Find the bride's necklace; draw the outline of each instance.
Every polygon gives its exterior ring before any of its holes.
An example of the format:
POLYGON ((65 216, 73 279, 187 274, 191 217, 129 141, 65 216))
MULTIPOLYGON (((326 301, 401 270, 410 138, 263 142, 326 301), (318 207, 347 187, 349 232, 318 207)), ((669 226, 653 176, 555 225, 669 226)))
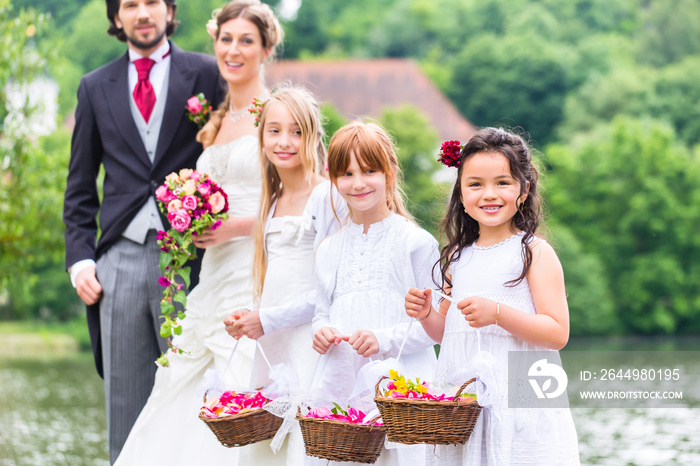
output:
POLYGON ((229 112, 228 114, 231 120, 235 123, 239 121, 241 119, 248 113, 248 109, 246 108, 236 111, 233 110, 231 103, 229 103, 229 112))
MULTIPOLYGON (((234 124, 235 123, 242 119, 245 115, 249 113, 249 109, 247 107, 237 111, 234 111, 231 102, 229 104, 229 111, 228 115, 234 124)), ((265 101, 268 98, 269 94, 266 90, 257 99, 261 101, 265 101)))

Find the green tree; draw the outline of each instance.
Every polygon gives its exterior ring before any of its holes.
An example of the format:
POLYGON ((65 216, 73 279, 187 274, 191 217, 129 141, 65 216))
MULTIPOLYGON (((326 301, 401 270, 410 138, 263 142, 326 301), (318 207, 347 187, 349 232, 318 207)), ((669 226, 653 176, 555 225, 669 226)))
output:
POLYGON ((700 159, 677 142, 673 130, 657 122, 645 122, 627 117, 617 117, 606 131, 592 133, 587 141, 575 146, 552 145, 546 149, 546 158, 552 170, 548 178, 549 201, 556 221, 569 227, 587 252, 596 254, 601 260, 620 320, 627 331, 646 333, 698 332, 700 292, 697 285, 700 279, 700 244, 696 232, 700 219, 700 211, 693 202, 700 200, 700 159))
POLYGON ((621 327, 614 309, 614 304, 608 284, 605 278, 605 271, 601 260, 594 252, 586 251, 574 234, 571 229, 559 224, 554 224, 550 228, 554 246, 556 250, 564 271, 570 319, 570 332, 572 336, 591 335, 604 335, 622 331, 621 327))
POLYGON ((325 135, 323 141, 326 147, 327 147, 332 136, 338 129, 347 123, 347 119, 330 103, 323 103, 320 108, 323 120, 323 127, 325 135))
POLYGON ((700 71, 700 54, 688 57, 676 64, 669 65, 660 71, 654 83, 654 94, 650 104, 649 113, 660 119, 665 119, 672 124, 682 141, 690 145, 700 143, 700 95, 700 82, 697 78, 698 71, 700 71))
POLYGON ((439 168, 436 158, 437 136, 436 131, 431 127, 427 118, 416 108, 408 105, 397 108, 384 110, 380 118, 380 122, 395 139, 398 151, 398 155, 403 175, 404 187, 408 209, 415 217, 421 226, 435 235, 437 234, 437 225, 443 214, 446 203, 446 193, 444 188, 436 184, 434 180, 434 174, 439 168))
POLYGON ((15 12, 8 0, 0 0, 0 37, 3 52, 0 56, 0 107, 2 114, 0 138, 3 160, 0 170, 0 288, 8 293, 10 302, 0 313, 5 317, 21 317, 36 316, 41 308, 53 308, 58 299, 67 308, 73 306, 75 295, 71 290, 69 299, 58 294, 70 286, 62 264, 63 242, 62 205, 64 181, 67 173, 70 134, 61 128, 48 137, 37 137, 34 131, 38 126, 35 122, 39 115, 50 114, 50 97, 44 96, 36 106, 33 85, 43 76, 48 64, 46 57, 51 51, 42 50, 36 45, 50 25, 45 16, 30 9, 15 12), (43 273, 53 269, 49 277, 43 273))
POLYGON ((636 31, 637 55, 640 61, 654 66, 662 66, 680 61, 686 56, 700 54, 700 36, 698 32, 700 28, 700 3, 695 0, 653 0, 648 2, 642 2, 643 10, 640 27, 636 31))
POLYGON ((563 113, 564 100, 568 90, 566 73, 559 57, 557 47, 536 36, 511 36, 501 37, 486 35, 470 42, 456 59, 453 70, 453 79, 448 93, 462 113, 479 127, 499 124, 512 127, 521 126, 540 144, 548 142, 563 113))

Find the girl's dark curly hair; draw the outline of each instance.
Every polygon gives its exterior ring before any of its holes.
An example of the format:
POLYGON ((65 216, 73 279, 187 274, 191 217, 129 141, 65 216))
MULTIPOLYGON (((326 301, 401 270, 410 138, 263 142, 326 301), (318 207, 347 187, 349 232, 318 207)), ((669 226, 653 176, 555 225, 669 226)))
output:
POLYGON ((479 224, 465 212, 461 199, 461 181, 463 169, 470 157, 478 153, 500 153, 508 159, 511 174, 521 187, 520 196, 527 195, 512 220, 512 230, 525 232, 522 238, 522 255, 524 263, 522 272, 517 279, 507 282, 510 287, 521 282, 527 274, 532 263, 532 252, 528 245, 537 232, 541 222, 541 206, 537 193, 537 185, 539 174, 537 166, 533 163, 531 151, 522 137, 500 128, 489 127, 479 130, 465 145, 461 151, 457 179, 453 188, 446 215, 440 226, 441 232, 448 241, 441 250, 440 260, 435 266, 439 265, 445 288, 453 285, 446 275, 452 263, 458 260, 464 248, 474 243, 479 237, 479 224))

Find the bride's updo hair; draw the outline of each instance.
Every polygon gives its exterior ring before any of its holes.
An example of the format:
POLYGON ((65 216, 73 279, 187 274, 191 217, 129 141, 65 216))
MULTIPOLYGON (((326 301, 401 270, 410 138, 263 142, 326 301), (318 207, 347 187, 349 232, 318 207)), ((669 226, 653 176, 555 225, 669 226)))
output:
MULTIPOLYGON (((268 5, 257 0, 233 0, 218 11, 215 10, 215 19, 216 25, 215 40, 218 40, 222 25, 231 20, 239 18, 243 18, 254 24, 257 28, 261 37, 263 48, 270 50, 269 60, 274 59, 278 46, 282 43, 284 34, 281 26, 273 11, 268 5)), ((227 92, 223 102, 211 115, 210 119, 202 128, 197 135, 197 139, 205 148, 212 144, 218 132, 231 100, 231 96, 227 92)))

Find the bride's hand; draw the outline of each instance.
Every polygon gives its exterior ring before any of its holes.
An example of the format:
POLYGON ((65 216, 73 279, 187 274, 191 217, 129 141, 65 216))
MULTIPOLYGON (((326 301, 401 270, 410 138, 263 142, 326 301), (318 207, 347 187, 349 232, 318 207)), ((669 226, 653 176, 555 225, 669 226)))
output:
POLYGON ((193 236, 193 242, 197 248, 206 248, 229 240, 235 237, 246 236, 251 236, 253 225, 255 221, 255 217, 229 217, 227 220, 223 221, 219 227, 215 229, 208 227, 204 229, 202 233, 197 236, 193 236))

